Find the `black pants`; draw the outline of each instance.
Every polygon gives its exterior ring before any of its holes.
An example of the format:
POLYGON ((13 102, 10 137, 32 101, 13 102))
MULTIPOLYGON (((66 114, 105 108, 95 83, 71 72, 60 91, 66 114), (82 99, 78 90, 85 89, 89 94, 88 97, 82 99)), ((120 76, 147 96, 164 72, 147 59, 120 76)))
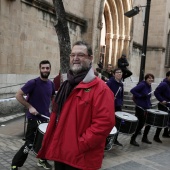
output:
POLYGON ((28 156, 29 151, 32 149, 33 144, 37 128, 38 128, 39 123, 35 120, 29 119, 28 121, 27 128, 26 137, 26 141, 25 143, 15 155, 12 161, 12 166, 16 166, 19 167, 23 166, 23 165, 26 160, 28 156))
POLYGON ((64 163, 58 162, 54 162, 55 168, 55 170, 81 170, 79 169, 78 169, 74 167, 68 165, 64 163))
MULTIPOLYGON (((144 126, 146 119, 146 114, 145 110, 142 109, 136 106, 135 109, 136 112, 135 115, 138 119, 138 124, 135 132, 132 136, 132 138, 134 138, 135 139, 141 130, 144 126)), ((147 137, 148 134, 151 127, 150 125, 147 125, 145 128, 143 137, 147 137)))
MULTIPOLYGON (((168 112, 168 111, 167 107, 159 103, 158 104, 158 110, 159 110, 163 111, 168 112)), ((160 133, 162 129, 163 128, 157 128, 156 130, 155 137, 159 137, 160 133)), ((164 134, 167 135, 168 135, 168 127, 164 128, 164 134)))
POLYGON ((131 76, 132 74, 132 72, 130 70, 126 69, 122 69, 123 74, 122 77, 123 80, 126 79, 126 78, 131 76))

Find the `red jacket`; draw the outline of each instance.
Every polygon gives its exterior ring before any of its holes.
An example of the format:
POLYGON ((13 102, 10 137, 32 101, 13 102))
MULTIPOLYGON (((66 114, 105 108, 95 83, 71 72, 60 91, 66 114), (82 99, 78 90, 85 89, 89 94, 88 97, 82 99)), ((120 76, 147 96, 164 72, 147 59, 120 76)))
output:
POLYGON ((89 83, 85 83, 81 82, 76 87, 71 93, 67 99, 62 109, 60 117, 57 124, 56 121, 56 113, 53 112, 51 115, 50 120, 43 142, 42 147, 38 155, 38 157, 56 161, 62 162, 74 167, 85 170, 98 170, 101 166, 103 157, 106 138, 115 124, 114 97, 111 91, 103 81, 96 77, 94 80, 89 83))

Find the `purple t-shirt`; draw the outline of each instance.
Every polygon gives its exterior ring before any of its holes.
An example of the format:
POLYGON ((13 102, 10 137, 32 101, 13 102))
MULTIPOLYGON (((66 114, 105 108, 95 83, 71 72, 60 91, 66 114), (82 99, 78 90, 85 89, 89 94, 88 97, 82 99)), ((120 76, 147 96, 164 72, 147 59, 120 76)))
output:
MULTIPOLYGON (((54 85, 52 81, 48 80, 49 81, 44 81, 39 78, 41 77, 38 77, 38 78, 30 80, 20 89, 28 96, 28 101, 39 113, 44 115, 50 117, 49 108, 51 100, 51 98, 55 93, 54 85)), ((28 112, 30 111, 28 109, 27 114, 27 118, 30 118, 40 120, 46 120, 40 116, 35 116, 28 112)))

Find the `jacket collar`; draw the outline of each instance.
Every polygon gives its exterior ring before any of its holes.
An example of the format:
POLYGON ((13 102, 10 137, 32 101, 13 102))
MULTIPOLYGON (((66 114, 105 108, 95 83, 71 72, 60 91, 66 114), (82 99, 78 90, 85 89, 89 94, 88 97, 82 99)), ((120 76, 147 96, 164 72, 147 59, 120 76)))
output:
POLYGON ((95 77, 93 68, 91 68, 83 80, 83 83, 88 83, 94 80, 96 76, 95 77))

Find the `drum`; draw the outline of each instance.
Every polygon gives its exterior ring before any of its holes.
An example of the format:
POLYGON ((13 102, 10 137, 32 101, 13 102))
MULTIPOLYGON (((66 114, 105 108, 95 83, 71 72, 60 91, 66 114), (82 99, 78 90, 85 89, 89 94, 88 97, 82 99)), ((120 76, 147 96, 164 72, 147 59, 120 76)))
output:
POLYGON ((124 112, 120 111, 116 111, 118 112, 115 112, 116 118, 116 127, 119 132, 127 134, 133 134, 135 131, 137 127, 138 121, 137 117, 131 114, 124 112))
POLYGON ((105 151, 111 150, 112 148, 113 143, 114 143, 117 132, 117 128, 115 127, 113 127, 109 135, 106 139, 105 151))
POLYGON ((41 123, 38 127, 35 137, 33 145, 33 152, 36 156, 37 155, 41 147, 42 142, 44 135, 45 134, 48 123, 41 123))
POLYGON ((160 110, 152 109, 147 109, 147 111, 146 124, 148 124, 152 126, 161 127, 167 127, 168 125, 168 113, 160 110))

